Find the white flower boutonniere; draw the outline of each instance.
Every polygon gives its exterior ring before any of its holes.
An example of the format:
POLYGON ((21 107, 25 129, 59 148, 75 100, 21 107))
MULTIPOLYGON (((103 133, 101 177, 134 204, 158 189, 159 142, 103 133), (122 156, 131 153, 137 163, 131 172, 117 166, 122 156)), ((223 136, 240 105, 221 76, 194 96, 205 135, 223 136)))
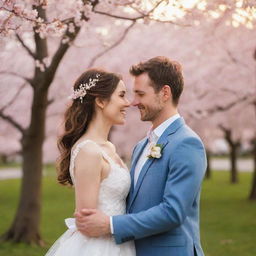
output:
POLYGON ((156 144, 151 146, 150 145, 150 149, 149 153, 148 158, 159 158, 157 159, 161 158, 162 154, 161 155, 162 147, 164 147, 160 144, 156 144))

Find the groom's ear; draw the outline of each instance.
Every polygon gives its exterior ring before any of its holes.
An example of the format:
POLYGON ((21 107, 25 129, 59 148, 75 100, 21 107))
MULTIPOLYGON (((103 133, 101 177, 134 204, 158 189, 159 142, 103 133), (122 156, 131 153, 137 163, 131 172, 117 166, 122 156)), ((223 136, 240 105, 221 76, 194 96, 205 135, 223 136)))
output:
POLYGON ((172 98, 172 94, 171 89, 169 85, 164 85, 161 90, 162 92, 163 99, 164 101, 168 101, 172 98))

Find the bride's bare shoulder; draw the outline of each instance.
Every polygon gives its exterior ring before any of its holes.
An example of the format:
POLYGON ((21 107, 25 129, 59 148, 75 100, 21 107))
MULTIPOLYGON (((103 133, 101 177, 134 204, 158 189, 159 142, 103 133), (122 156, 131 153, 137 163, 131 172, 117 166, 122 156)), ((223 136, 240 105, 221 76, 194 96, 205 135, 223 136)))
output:
POLYGON ((98 173, 98 175, 101 171, 102 165, 102 154, 100 148, 95 143, 88 141, 87 143, 83 143, 77 144, 77 148, 79 148, 76 153, 75 155, 74 164, 76 171, 76 173, 80 175, 81 174, 83 175, 88 174, 93 172, 94 174, 98 173))
POLYGON ((90 157, 97 157, 101 156, 101 151, 98 145, 94 142, 90 140, 78 140, 74 145, 72 148, 73 151, 77 149, 79 149, 79 155, 87 158, 90 157))

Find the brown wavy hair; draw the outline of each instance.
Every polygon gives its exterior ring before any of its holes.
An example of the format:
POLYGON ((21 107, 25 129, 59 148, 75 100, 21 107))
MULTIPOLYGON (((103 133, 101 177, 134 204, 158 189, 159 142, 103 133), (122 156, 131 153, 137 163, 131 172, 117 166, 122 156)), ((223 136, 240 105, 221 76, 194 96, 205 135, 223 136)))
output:
POLYGON ((60 152, 60 156, 57 162, 57 169, 58 175, 57 179, 60 184, 65 185, 73 185, 69 171, 70 160, 71 154, 71 150, 73 146, 77 141, 86 131, 95 111, 95 97, 102 99, 109 100, 111 96, 115 90, 120 80, 122 79, 120 75, 113 73, 108 72, 100 69, 89 69, 80 76, 76 81, 73 87, 74 90, 79 88, 80 84, 84 84, 89 82, 89 79, 95 79, 97 74, 99 74, 99 80, 97 81, 95 86, 89 89, 81 102, 79 98, 72 100, 71 104, 67 109, 64 115, 64 133, 59 138, 57 144, 60 152))

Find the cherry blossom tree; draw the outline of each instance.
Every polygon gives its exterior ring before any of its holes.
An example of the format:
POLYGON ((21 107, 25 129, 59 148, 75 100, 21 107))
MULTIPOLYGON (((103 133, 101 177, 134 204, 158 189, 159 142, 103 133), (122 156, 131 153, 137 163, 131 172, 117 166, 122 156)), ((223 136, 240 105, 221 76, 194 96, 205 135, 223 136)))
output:
MULTIPOLYGON (((202 92, 203 98, 200 104, 207 104, 207 108, 197 110, 198 114, 203 116, 210 115, 220 112, 222 121, 218 121, 218 118, 215 118, 220 128, 224 133, 224 137, 227 141, 230 148, 231 170, 231 180, 233 183, 237 182, 237 169, 236 165, 237 157, 237 151, 240 144, 246 142, 248 145, 248 141, 254 141, 256 134, 255 128, 256 124, 255 113, 256 89, 255 78, 255 64, 253 61, 253 53, 255 50, 256 41, 250 39, 250 35, 241 29, 236 30, 240 35, 239 39, 234 40, 231 33, 227 38, 223 32, 227 33, 228 27, 225 30, 215 31, 216 41, 221 43, 222 47, 218 47, 223 53, 218 56, 222 56, 222 60, 215 60, 219 67, 218 66, 211 71, 215 72, 216 79, 210 83, 213 88, 210 94, 206 91, 202 92), (225 101, 222 100, 225 96, 225 101)), ((255 153, 252 146, 252 153, 254 159, 255 157, 255 153)), ((252 192, 255 186, 253 180, 252 192)), ((218 58, 216 53, 215 58, 218 58)))
POLYGON ((254 138, 251 142, 252 146, 252 150, 254 165, 253 175, 252 180, 252 184, 251 189, 249 194, 249 198, 250 200, 254 200, 255 202, 256 198, 256 139, 254 138))
MULTIPOLYGON (((253 176, 252 181, 252 185, 251 190, 249 195, 249 199, 255 201, 256 199, 256 133, 255 135, 251 140, 252 150, 254 165, 253 176)), ((253 101, 254 109, 254 114, 256 118, 256 98, 254 102, 253 101)), ((253 57, 256 62, 256 49, 255 49, 253 57)), ((255 83, 256 85, 256 80, 255 83)))
MULTIPOLYGON (((10 228, 6 233, 3 238, 17 242, 23 241, 29 243, 33 242, 39 244, 43 244, 39 232, 42 165, 42 148, 44 140, 45 132, 46 111, 52 100, 48 98, 49 89, 53 81, 58 68, 64 56, 72 44, 77 38, 81 30, 88 25, 93 14, 98 15, 108 16, 112 18, 127 20, 132 22, 149 17, 159 3, 147 10, 143 12, 140 5, 132 4, 136 17, 132 17, 121 11, 133 2, 129 1, 117 1, 115 8, 118 13, 109 13, 102 10, 108 10, 115 5, 109 5, 107 1, 66 1, 64 5, 62 1, 43 1, 3 1, 1 8, 1 19, 3 19, 1 29, 1 34, 9 36, 16 39, 34 63, 32 65, 33 73, 32 77, 24 77, 9 71, 5 72, 23 79, 25 83, 29 85, 32 96, 30 119, 27 126, 23 127, 19 122, 9 115, 5 111, 7 105, 2 107, 0 113, 1 118, 8 122, 20 132, 21 136, 22 167, 23 173, 19 205, 13 222, 10 228), (60 38, 56 41, 51 38, 54 37, 60 38), (50 42, 54 41, 54 45, 50 42)), ((18 95, 17 92, 9 102, 13 102, 18 95)), ((22 85, 18 91, 23 90, 22 85)))

